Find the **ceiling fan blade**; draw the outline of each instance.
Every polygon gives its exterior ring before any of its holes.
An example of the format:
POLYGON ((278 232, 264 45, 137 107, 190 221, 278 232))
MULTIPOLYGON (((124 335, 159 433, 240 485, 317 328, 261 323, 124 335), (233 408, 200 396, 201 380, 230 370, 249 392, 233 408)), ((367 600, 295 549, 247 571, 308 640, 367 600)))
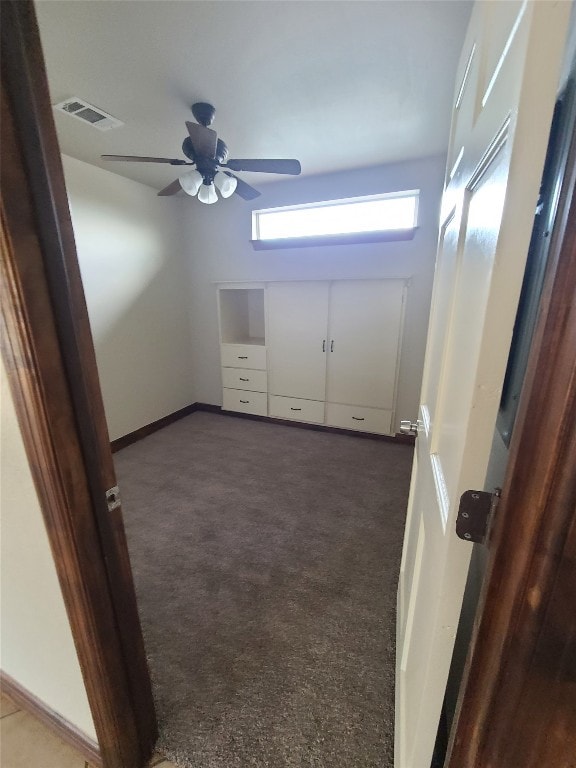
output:
POLYGON ((237 185, 235 190, 235 194, 237 194, 245 200, 251 200, 258 197, 262 194, 253 187, 242 180, 233 174, 228 172, 225 172, 227 176, 231 177, 236 179, 237 185))
POLYGON ((248 171, 296 175, 301 174, 301 166, 299 161, 295 159, 231 159, 223 166, 235 171, 248 171))
POLYGON ((170 196, 175 194, 182 190, 182 188, 179 179, 176 180, 161 190, 156 194, 159 196, 170 196))
POLYGON ((153 157, 137 156, 115 155, 101 155, 101 158, 105 160, 135 162, 161 163, 175 165, 190 165, 193 164, 184 160, 176 159, 153 157))
POLYGON ((195 155, 212 159, 215 157, 217 145, 217 132, 209 128, 193 122, 186 121, 186 125, 190 136, 195 155))

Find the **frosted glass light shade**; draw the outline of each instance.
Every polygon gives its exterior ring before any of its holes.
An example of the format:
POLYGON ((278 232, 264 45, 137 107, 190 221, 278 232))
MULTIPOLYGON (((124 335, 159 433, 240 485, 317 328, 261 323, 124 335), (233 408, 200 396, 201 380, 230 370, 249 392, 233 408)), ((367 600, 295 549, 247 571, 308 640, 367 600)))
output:
POLYGON ((213 184, 208 185, 202 184, 198 193, 198 200, 206 204, 212 204, 218 201, 218 197, 216 191, 213 184))
POLYGON ((237 185, 237 179, 220 172, 215 175, 214 182, 221 194, 222 198, 229 198, 234 192, 237 185))
POLYGON ((203 181, 202 175, 196 170, 192 170, 192 171, 180 177, 180 184, 183 190, 189 195, 194 196, 197 194, 203 181))

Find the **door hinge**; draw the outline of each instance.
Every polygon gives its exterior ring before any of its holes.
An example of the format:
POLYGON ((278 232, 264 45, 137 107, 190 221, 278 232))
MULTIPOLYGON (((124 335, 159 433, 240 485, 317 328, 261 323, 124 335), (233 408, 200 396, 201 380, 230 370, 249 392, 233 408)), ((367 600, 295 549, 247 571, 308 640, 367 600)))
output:
POLYGON ((493 493, 482 491, 469 490, 463 493, 460 500, 456 523, 456 533, 463 540, 481 544, 485 543, 491 522, 499 501, 501 489, 497 488, 493 493))
POLYGON ((122 505, 121 504, 120 492, 118 486, 114 486, 106 491, 106 497, 108 509, 110 512, 122 505))

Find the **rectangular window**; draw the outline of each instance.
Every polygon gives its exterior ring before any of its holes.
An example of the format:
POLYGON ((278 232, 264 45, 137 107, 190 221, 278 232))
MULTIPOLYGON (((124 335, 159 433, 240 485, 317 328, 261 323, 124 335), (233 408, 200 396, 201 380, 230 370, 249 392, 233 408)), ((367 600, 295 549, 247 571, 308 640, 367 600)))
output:
MULTIPOLYGON (((342 235, 344 241, 350 241, 351 236, 369 234, 373 235, 414 230, 417 225, 419 190, 412 190, 399 192, 275 208, 257 210, 252 213, 252 227, 253 241, 274 241, 287 239, 298 240, 308 238, 317 240, 326 239, 331 243, 342 235)), ((398 239, 406 239, 400 235, 398 239)))

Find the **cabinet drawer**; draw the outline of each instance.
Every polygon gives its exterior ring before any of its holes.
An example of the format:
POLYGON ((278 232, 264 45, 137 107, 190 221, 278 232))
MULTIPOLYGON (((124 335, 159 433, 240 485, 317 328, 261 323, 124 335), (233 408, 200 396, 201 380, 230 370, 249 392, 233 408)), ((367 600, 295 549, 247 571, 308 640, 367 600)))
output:
POLYGON ((282 396, 270 395, 270 415, 277 418, 288 419, 292 419, 305 422, 320 423, 324 423, 324 402, 285 397, 282 396))
POLYGON ((222 375, 223 387, 231 389, 244 390, 256 392, 267 392, 267 375, 266 371, 248 369, 230 368, 222 368, 222 375))
POLYGON ((225 388, 223 391, 223 410, 234 411, 264 416, 267 416, 267 393, 251 392, 225 388))
POLYGON ((326 423, 331 426, 348 429, 351 429, 382 434, 390 434, 391 422, 391 411, 387 410, 328 403, 326 410, 326 423))
POLYGON ((253 369, 266 370, 266 347, 257 345, 221 344, 221 358, 223 367, 231 367, 253 369))

